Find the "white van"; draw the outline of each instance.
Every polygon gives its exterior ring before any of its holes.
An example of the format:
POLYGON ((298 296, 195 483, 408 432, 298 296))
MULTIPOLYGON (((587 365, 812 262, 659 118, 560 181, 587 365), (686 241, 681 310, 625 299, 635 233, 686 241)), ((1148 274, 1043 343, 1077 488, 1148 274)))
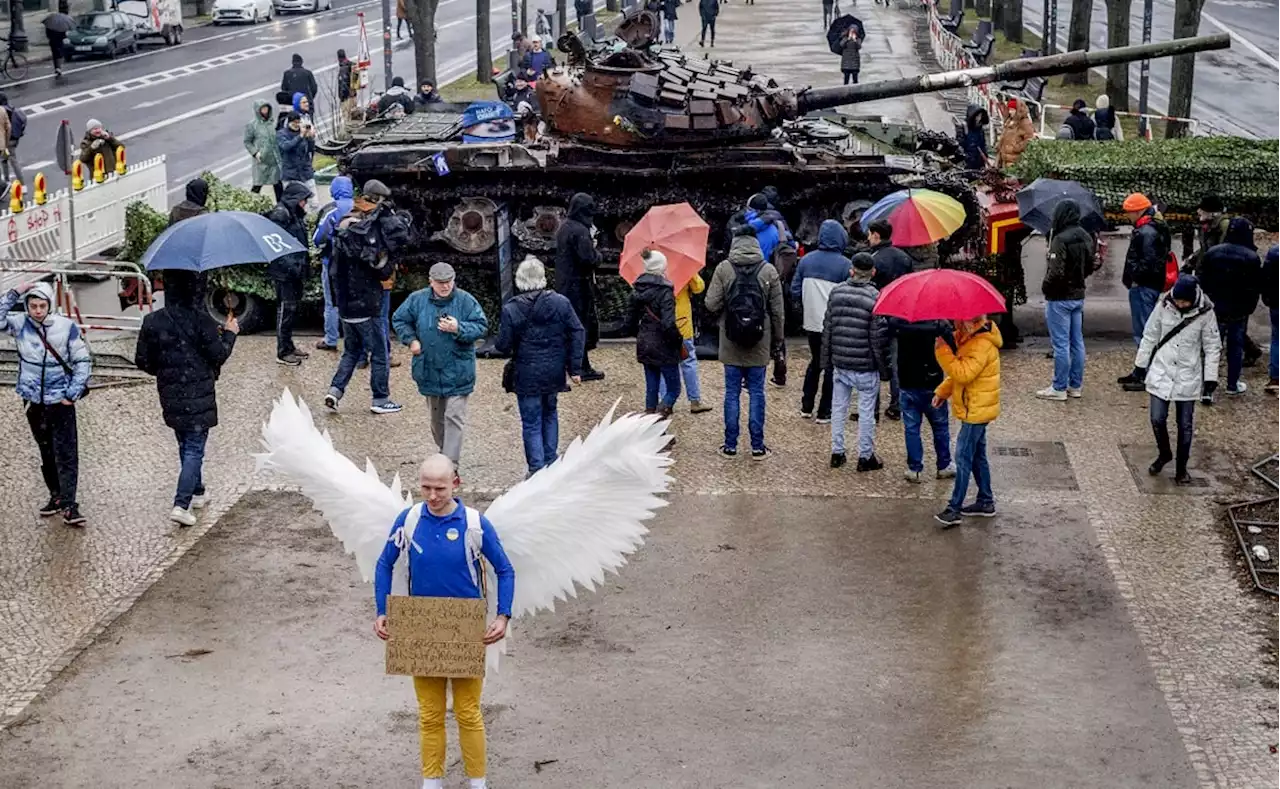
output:
POLYGON ((161 38, 166 45, 172 46, 181 43, 183 38, 183 21, 181 11, 181 0, 120 0, 118 7, 135 26, 135 36, 140 42, 152 38, 161 38))

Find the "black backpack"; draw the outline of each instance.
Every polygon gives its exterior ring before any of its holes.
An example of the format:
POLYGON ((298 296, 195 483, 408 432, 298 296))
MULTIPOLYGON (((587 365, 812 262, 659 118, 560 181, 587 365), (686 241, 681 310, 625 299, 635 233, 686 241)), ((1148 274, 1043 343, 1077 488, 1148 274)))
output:
POLYGON ((377 216, 370 215, 339 227, 334 237, 333 246, 335 256, 341 257, 346 264, 361 264, 374 268, 379 267, 379 257, 383 249, 377 216))
POLYGON ((723 318, 726 337, 735 344, 742 347, 753 347, 763 340, 765 333, 766 310, 764 293, 759 280, 759 274, 764 264, 762 260, 747 272, 735 266, 735 279, 729 286, 723 318))

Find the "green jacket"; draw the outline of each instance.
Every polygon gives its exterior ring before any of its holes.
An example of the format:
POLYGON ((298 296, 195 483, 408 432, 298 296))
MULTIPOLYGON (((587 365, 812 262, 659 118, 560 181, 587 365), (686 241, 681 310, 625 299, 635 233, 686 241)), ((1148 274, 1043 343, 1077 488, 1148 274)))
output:
POLYGON ((476 376, 476 358, 475 343, 486 335, 488 326, 485 314, 478 301, 470 294, 456 287, 447 299, 437 299, 430 287, 413 292, 392 315, 392 328, 401 342, 408 346, 415 339, 420 342, 423 351, 412 360, 412 374, 421 395, 432 397, 468 396, 474 389, 476 376), (438 319, 446 315, 457 319, 460 329, 455 335, 437 329, 438 319))
POLYGON ((252 164, 252 185, 257 186, 275 184, 281 181, 281 168, 279 151, 277 146, 275 123, 270 113, 265 121, 259 114, 260 108, 266 106, 271 109, 270 103, 262 100, 254 101, 253 120, 245 126, 243 137, 244 146, 254 160, 252 164))

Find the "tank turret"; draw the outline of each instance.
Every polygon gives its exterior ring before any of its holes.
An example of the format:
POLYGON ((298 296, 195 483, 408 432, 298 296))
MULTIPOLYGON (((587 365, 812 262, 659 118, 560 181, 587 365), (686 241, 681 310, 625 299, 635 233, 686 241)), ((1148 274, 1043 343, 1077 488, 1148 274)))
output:
POLYGON ((588 50, 577 37, 565 36, 558 45, 569 54, 569 65, 545 74, 536 87, 544 118, 551 132, 581 141, 622 148, 715 146, 769 137, 775 127, 813 111, 880 99, 993 82, 1011 82, 1108 65, 1230 48, 1230 37, 1224 34, 1110 49, 1082 51, 1014 60, 990 66, 838 87, 795 89, 778 85, 774 80, 727 63, 695 57, 655 44, 656 16, 644 11, 627 16, 613 38, 588 50))

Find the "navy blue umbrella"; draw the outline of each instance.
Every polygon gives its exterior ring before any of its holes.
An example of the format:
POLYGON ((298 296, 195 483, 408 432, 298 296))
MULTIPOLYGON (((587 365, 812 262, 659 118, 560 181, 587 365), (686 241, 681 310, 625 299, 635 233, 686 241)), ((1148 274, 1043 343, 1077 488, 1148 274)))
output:
POLYGON ((1052 224, 1052 216, 1056 206, 1065 199, 1074 199, 1079 206, 1081 215, 1080 225, 1089 233, 1097 233, 1104 229, 1106 223, 1101 204, 1093 193, 1077 182, 1039 178, 1017 192, 1016 197, 1020 219, 1024 224, 1045 235, 1049 234, 1052 224))
POLYGON ((217 211, 183 220, 165 230, 149 247, 139 262, 146 271, 171 270, 202 272, 233 265, 270 262, 284 256, 308 251, 298 241, 269 219, 255 213, 236 211, 217 211))

